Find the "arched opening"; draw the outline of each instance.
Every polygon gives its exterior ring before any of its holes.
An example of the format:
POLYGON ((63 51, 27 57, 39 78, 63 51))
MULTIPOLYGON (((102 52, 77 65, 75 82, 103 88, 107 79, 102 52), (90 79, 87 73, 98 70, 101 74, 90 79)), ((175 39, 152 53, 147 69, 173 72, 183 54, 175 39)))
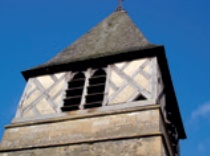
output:
POLYGON ((105 88, 106 78, 106 72, 102 69, 98 69, 100 70, 97 70, 89 80, 89 85, 87 89, 86 103, 84 107, 87 108, 91 108, 98 107, 102 106, 102 102, 103 102, 105 88))
POLYGON ((85 77, 86 76, 82 73, 80 72, 76 74, 73 78, 73 80, 78 79, 84 79, 85 77))
POLYGON ((96 71, 95 72, 93 76, 100 75, 106 75, 106 73, 103 69, 99 69, 96 71))
POLYGON ((61 107, 62 111, 67 111, 78 110, 81 102, 82 96, 85 80, 85 76, 84 74, 80 72, 81 73, 76 74, 71 81, 68 82, 68 89, 66 91, 66 98, 64 100, 64 104, 62 108, 61 107))

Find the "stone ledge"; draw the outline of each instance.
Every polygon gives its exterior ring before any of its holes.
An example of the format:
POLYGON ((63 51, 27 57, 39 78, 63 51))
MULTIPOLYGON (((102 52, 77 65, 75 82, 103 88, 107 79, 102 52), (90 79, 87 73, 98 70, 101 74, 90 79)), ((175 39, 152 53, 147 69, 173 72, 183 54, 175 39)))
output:
MULTIPOLYGON (((91 110, 89 110, 89 112, 82 114, 75 115, 70 113, 63 117, 56 117, 49 119, 42 119, 35 121, 29 121, 17 123, 13 123, 4 127, 7 129, 10 128, 18 127, 22 127, 36 125, 44 124, 49 123, 53 123, 65 121, 72 120, 87 118, 90 118, 102 116, 113 115, 127 113, 139 111, 149 110, 160 109, 160 106, 156 104, 150 104, 152 105, 142 106, 130 107, 126 108, 122 106, 120 107, 113 107, 118 109, 116 110, 117 109, 110 110, 110 109, 105 111, 105 110, 101 112, 97 111, 98 112, 91 112, 91 110)), ((110 105, 109 107, 111 107, 110 105)))
POLYGON ((100 142, 104 142, 118 140, 122 140, 138 138, 152 137, 157 136, 161 136, 162 138, 163 134, 160 132, 154 132, 149 134, 133 135, 121 137, 106 138, 102 139, 95 139, 83 141, 81 141, 73 143, 56 144, 45 145, 39 146, 28 147, 22 148, 0 148, 0 153, 7 152, 21 151, 28 150, 38 149, 49 148, 65 146, 73 145, 86 144, 90 144, 100 142))

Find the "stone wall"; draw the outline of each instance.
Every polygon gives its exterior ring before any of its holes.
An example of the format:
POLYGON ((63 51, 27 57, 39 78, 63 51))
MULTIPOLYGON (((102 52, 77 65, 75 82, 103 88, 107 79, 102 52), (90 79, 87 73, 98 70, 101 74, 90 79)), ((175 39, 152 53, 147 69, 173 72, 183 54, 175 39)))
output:
POLYGON ((161 154, 161 137, 147 137, 149 138, 132 139, 124 140, 120 140, 101 142, 89 144, 90 143, 79 145, 65 146, 59 147, 55 147, 39 149, 28 150, 13 152, 9 152, 2 154, 0 152, 0 156, 164 156, 162 155, 161 154))
POLYGON ((130 112, 121 114, 117 114, 87 118, 76 119, 58 122, 52 123, 38 124, 28 125, 20 127, 13 127, 6 129, 1 146, 0 145, 0 150, 12 149, 35 148, 71 144, 86 143, 119 139, 123 139, 143 137, 156 135, 160 135, 159 114, 159 110, 157 109, 155 110, 145 110, 134 112, 130 112))

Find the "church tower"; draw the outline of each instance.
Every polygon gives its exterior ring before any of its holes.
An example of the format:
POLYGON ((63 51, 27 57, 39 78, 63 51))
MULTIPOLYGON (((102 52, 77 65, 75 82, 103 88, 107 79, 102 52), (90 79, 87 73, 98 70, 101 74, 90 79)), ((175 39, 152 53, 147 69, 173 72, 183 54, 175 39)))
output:
POLYGON ((121 7, 87 33, 47 62, 34 68, 22 72, 27 83, 18 107, 16 115, 11 124, 5 127, 5 132, 0 147, 0 156, 100 156, 180 156, 179 145, 179 140, 187 138, 186 137, 168 66, 164 48, 162 45, 155 45, 150 43, 136 26, 124 10, 121 7))

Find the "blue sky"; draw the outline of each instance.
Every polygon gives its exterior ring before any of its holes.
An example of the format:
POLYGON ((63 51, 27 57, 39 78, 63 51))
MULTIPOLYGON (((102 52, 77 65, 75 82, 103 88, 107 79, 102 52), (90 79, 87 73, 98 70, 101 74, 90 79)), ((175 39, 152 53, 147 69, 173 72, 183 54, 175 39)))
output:
MULTIPOLYGON (((186 131, 188 136, 187 140, 181 141, 181 152, 183 156, 210 156, 210 57, 210 4, 209 0, 178 0, 174 1, 166 0, 125 0, 124 7, 127 11, 129 15, 141 30, 150 42, 165 45, 167 55, 174 85, 186 131)), ((114 11, 117 4, 117 0, 81 0, 79 1, 67 0, 0 0, 0 77, 1 82, 0 97, 0 139, 4 130, 4 125, 9 124, 14 116, 17 106, 26 83, 20 72, 24 70, 45 62, 82 35, 114 11)))

